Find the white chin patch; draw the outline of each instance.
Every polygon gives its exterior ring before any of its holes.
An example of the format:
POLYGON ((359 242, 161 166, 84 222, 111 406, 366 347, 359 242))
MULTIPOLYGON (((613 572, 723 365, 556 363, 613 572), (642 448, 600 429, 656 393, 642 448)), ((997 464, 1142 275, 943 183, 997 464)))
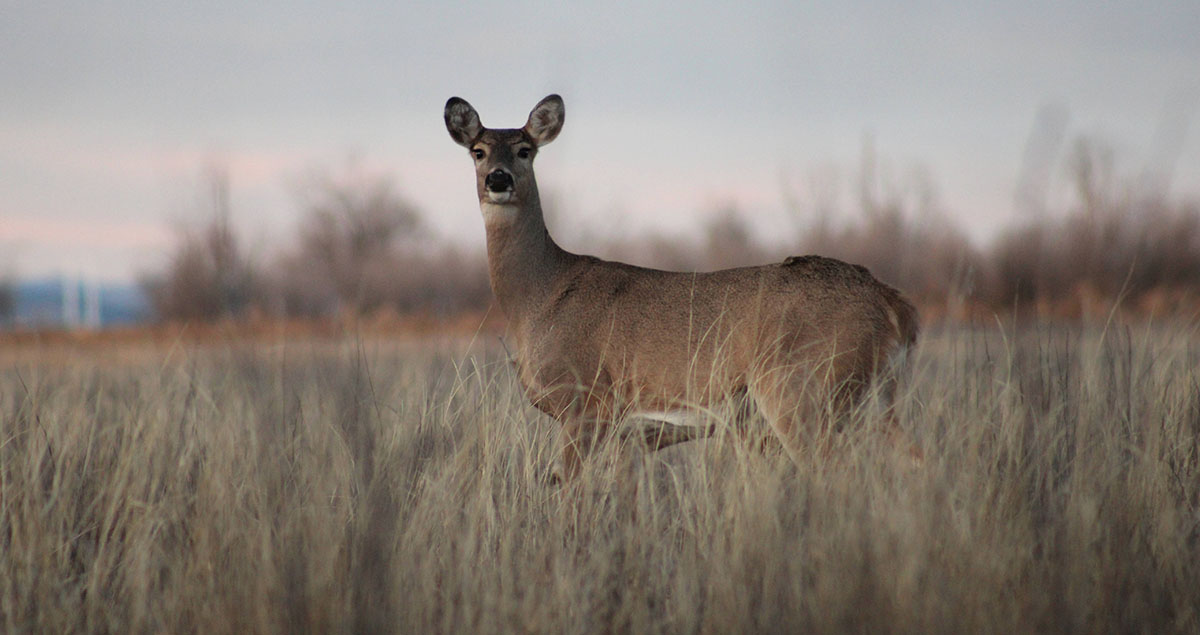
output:
POLYGON ((512 199, 513 191, 494 192, 489 190, 487 193, 488 202, 495 204, 506 204, 512 199))
POLYGON ((513 205, 501 203, 495 203, 485 199, 480 206, 484 219, 486 223, 494 223, 499 222, 503 223, 510 222, 516 217, 518 208, 513 205))

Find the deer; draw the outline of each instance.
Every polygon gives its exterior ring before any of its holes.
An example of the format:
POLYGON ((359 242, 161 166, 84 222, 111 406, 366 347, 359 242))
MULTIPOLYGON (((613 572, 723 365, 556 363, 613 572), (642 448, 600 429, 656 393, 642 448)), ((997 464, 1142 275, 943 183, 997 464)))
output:
POLYGON ((559 135, 566 117, 562 97, 551 94, 535 105, 521 129, 484 128, 476 110, 459 96, 448 99, 443 113, 451 140, 468 149, 474 165, 479 206, 484 222, 490 283, 514 346, 509 353, 525 397, 539 410, 561 423, 561 453, 552 483, 575 479, 588 457, 625 422, 640 419, 645 426, 625 435, 640 436, 649 451, 712 435, 715 424, 690 424, 690 413, 732 405, 736 424, 754 407, 767 420, 771 432, 794 462, 836 429, 875 386, 886 404, 892 404, 897 379, 916 343, 919 331, 917 310, 899 291, 877 279, 864 267, 817 255, 794 256, 778 263, 705 272, 683 272, 659 270, 569 252, 558 245, 547 229, 533 165, 537 153, 559 135))

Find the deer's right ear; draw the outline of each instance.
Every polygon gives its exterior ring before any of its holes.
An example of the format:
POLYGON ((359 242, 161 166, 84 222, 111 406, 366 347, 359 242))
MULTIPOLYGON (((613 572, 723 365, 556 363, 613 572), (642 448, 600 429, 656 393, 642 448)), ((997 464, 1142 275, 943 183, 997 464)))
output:
POLYGON ((482 131, 480 120, 476 111, 469 103, 459 97, 451 97, 446 103, 444 114, 445 124, 452 139, 457 143, 465 147, 469 147, 482 131))

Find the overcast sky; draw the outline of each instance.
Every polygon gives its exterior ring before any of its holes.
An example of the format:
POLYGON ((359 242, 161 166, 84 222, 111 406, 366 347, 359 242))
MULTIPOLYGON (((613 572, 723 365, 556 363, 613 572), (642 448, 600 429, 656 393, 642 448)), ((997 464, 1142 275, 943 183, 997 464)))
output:
MULTIPOLYGON (((1069 140, 1085 134, 1111 146, 1119 173, 1134 174, 1166 166, 1172 196, 1200 198, 1200 127, 1194 120, 1200 85, 1200 2, 922 3, 697 2, 656 5, 509 1, 504 3, 105 3, 6 2, 0 26, 0 264, 26 276, 62 272, 126 279, 161 262, 173 238, 171 221, 203 211, 202 180, 206 166, 225 165, 231 174, 234 211, 247 238, 261 251, 289 241, 301 213, 296 191, 306 174, 349 166, 392 178, 439 235, 479 245, 483 239, 468 155, 445 134, 441 109, 451 94, 469 99, 489 127, 519 127, 535 102, 552 91, 565 97, 565 132, 538 156, 539 183, 558 207, 557 228, 568 247, 587 252, 586 233, 664 231, 686 236, 719 209, 736 205, 762 235, 781 241, 796 231, 796 215, 835 192, 850 193, 869 144, 890 187, 918 190, 931 185, 940 212, 980 241, 1021 217, 1013 198, 1035 120, 1060 121, 1069 140)), ((1064 147, 1052 156, 1059 182, 1064 147)))

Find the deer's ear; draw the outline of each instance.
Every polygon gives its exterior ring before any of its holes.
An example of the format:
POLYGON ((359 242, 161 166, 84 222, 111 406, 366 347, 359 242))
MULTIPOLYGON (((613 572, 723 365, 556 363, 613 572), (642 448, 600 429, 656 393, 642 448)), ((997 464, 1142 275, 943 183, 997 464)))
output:
POLYGON ((565 114, 563 102, 560 96, 553 94, 543 99, 534 107, 524 128, 525 132, 531 137, 538 146, 542 146, 554 140, 561 130, 563 125, 565 114))
POLYGON ((451 97, 446 104, 444 112, 445 124, 452 139, 457 143, 468 148, 483 130, 477 112, 469 103, 459 97, 451 97))

